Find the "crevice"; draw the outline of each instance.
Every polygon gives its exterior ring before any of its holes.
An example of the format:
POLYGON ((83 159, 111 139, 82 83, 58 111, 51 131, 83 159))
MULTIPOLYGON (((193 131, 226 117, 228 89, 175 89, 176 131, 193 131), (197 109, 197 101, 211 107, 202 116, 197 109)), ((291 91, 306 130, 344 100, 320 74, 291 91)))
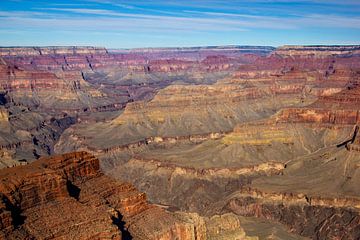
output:
POLYGON ((21 216, 22 211, 20 208, 11 203, 9 199, 5 196, 4 195, 1 197, 3 202, 5 205, 6 210, 10 211, 12 220, 12 223, 15 228, 23 224, 24 224, 26 217, 22 215, 21 216))
POLYGON ((132 240, 133 238, 131 234, 128 230, 126 226, 125 227, 126 223, 127 222, 123 221, 123 215, 117 210, 116 209, 117 217, 113 216, 111 218, 113 222, 121 232, 122 234, 122 239, 125 240, 132 240))
POLYGON ((351 139, 345 141, 335 146, 339 147, 337 148, 345 146, 349 143, 354 143, 355 140, 359 130, 359 126, 356 125, 352 136, 351 139))
POLYGON ((81 189, 75 185, 70 181, 68 180, 66 184, 67 185, 67 189, 70 196, 71 197, 76 198, 74 199, 79 200, 79 196, 80 196, 81 189))

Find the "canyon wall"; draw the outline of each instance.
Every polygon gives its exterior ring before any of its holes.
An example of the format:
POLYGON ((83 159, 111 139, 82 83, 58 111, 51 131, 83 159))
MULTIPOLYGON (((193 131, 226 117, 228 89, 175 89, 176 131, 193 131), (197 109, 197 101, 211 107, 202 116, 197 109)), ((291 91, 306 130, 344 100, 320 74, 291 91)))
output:
MULTIPOLYGON (((317 239, 358 239, 358 201, 359 193, 358 184, 359 148, 358 144, 360 59, 358 46, 284 46, 273 51, 269 48, 230 47, 218 48, 107 50, 94 48, 32 48, 2 49, 0 60, 1 107, 2 159, 3 167, 18 163, 25 164, 43 155, 84 150, 90 152, 100 159, 95 171, 90 167, 74 171, 75 165, 58 160, 39 160, 16 169, 25 169, 26 175, 33 179, 29 171, 35 171, 36 181, 42 184, 43 174, 51 175, 53 180, 41 187, 21 175, 25 188, 11 177, 10 192, 4 191, 4 225, 9 226, 8 234, 40 234, 45 234, 35 227, 41 223, 41 219, 56 218, 57 209, 63 209, 65 200, 71 206, 91 210, 78 219, 72 218, 70 210, 64 210, 76 227, 92 215, 98 230, 110 224, 109 231, 100 231, 116 238, 129 234, 136 239, 195 239, 216 238, 215 233, 222 232, 223 239, 244 236, 240 216, 271 220, 275 224, 283 224, 290 239, 302 236, 317 239), (34 200, 27 200, 11 194, 17 189, 41 203, 34 206, 34 200), (11 227, 9 217, 16 216, 17 227, 11 227), (99 170, 99 165, 110 177, 103 175, 99 170), (47 162, 53 162, 51 167, 42 166, 47 162), (156 205, 148 204, 146 196, 156 205), (41 216, 36 219, 35 212, 41 212, 41 216), (13 212, 9 206, 17 206, 13 212), (224 222, 224 228, 216 227, 224 222), (29 152, 33 155, 30 161, 29 152)), ((55 221, 48 234, 66 234, 59 221, 55 221)), ((77 227, 70 234, 88 234, 77 227)), ((91 237, 98 236, 89 230, 91 237)))
POLYGON ((247 239, 246 235, 240 225, 239 219, 234 215, 230 214, 208 218, 204 218, 196 214, 178 212, 171 213, 159 207, 147 203, 146 195, 137 191, 130 183, 118 182, 102 174, 99 169, 99 161, 91 155, 85 152, 76 152, 41 159, 29 165, 0 170, 1 185, 0 186, 1 192, 0 237, 8 239, 29 238, 44 239, 51 238, 74 239, 201 239, 208 239, 225 237, 247 239))
POLYGON ((11 48, 0 48, 0 91, 3 119, 0 131, 2 135, 0 140, 2 160, 1 166, 10 166, 31 161, 45 155, 53 154, 54 144, 65 129, 77 122, 92 122, 103 121, 111 119, 118 115, 128 103, 140 100, 148 100, 154 97, 157 91, 175 82, 186 84, 214 82, 227 75, 241 63, 251 61, 255 56, 263 54, 268 48, 257 48, 253 50, 249 48, 217 48, 195 49, 180 52, 175 49, 161 49, 149 51, 109 51, 103 48, 89 47, 15 47, 11 48), (164 57, 158 56, 159 50, 164 57))

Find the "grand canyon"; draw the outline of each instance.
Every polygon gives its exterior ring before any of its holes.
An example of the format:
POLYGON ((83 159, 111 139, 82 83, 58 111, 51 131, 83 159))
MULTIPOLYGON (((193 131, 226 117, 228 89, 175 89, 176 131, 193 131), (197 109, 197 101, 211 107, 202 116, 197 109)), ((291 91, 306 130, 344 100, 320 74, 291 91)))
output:
POLYGON ((360 45, 254 46, 234 46, 204 47, 115 49, 96 47, 0 47, 0 239, 182 239, 186 240, 221 239, 360 239, 360 45))

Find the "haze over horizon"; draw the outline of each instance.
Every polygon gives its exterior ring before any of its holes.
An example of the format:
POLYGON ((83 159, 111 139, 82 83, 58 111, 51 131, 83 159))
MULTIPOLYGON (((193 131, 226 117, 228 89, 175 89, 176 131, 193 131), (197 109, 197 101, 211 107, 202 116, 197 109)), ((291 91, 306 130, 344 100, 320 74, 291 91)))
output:
POLYGON ((44 1, 7 0, 0 2, 0 46, 71 46, 78 45, 101 46, 109 48, 173 47, 228 45, 264 45, 269 46, 292 45, 339 45, 360 44, 360 2, 351 0, 347 1, 333 0, 329 1, 315 0, 291 1, 282 0, 268 1, 264 0, 248 1, 229 1, 217 0, 191 1, 173 1, 169 2, 161 0, 149 1, 84 0, 66 1, 55 0, 50 2, 44 1))

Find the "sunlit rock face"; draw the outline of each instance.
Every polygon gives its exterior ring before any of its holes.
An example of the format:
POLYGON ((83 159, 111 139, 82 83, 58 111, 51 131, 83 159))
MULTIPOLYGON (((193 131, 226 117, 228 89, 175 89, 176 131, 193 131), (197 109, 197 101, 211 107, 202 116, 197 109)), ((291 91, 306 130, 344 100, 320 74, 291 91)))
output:
POLYGON ((0 237, 8 239, 14 239, 18 238, 29 239, 33 238, 40 239, 54 238, 71 239, 77 238, 88 239, 201 239, 221 238, 248 239, 236 215, 232 214, 218 215, 211 218, 204 218, 195 213, 176 212, 172 213, 154 205, 147 203, 145 194, 137 191, 131 184, 117 181, 101 173, 98 159, 85 152, 76 152, 41 159, 34 163, 24 166, 0 170, 1 182, 0 186, 1 194, 0 237))
MULTIPOLYGON (((250 237, 288 239, 356 239, 360 238, 358 171, 360 157, 359 152, 360 61, 359 46, 286 46, 275 49, 264 47, 215 47, 203 48, 112 50, 92 47, 52 48, 1 48, 0 83, 3 89, 0 93, 1 163, 3 167, 35 162, 25 166, 5 170, 25 169, 36 172, 36 183, 46 187, 31 187, 24 203, 12 202, 28 216, 19 228, 7 225, 7 233, 49 236, 33 226, 44 219, 56 218, 56 210, 41 211, 43 215, 33 220, 32 214, 40 209, 63 209, 74 223, 92 216, 101 236, 126 239, 128 233, 135 239, 239 239, 250 237), (80 162, 80 168, 53 160, 67 157, 57 157, 34 161, 42 156, 78 151, 87 151, 71 158, 89 158, 96 168, 80 162), (42 175, 33 170, 39 168, 44 175, 48 171, 55 171, 51 185, 42 184, 42 175), (74 198, 68 188, 63 187, 69 181, 81 190, 79 196, 74 198), (78 219, 64 205, 87 209, 78 219), (53 162, 51 167, 43 167, 44 162, 53 162), (74 176, 58 172, 75 171, 74 176), (39 205, 34 205, 33 199, 41 199, 39 205), (40 190, 39 197, 30 197, 40 190)), ((92 237, 98 237, 91 231, 83 231, 81 226, 68 234, 87 234, 92 237)), ((3 222, 9 222, 12 215, 5 210, 3 222)), ((4 190, 9 199, 17 198, 4 190)), ((27 181, 33 182, 32 174, 27 181)))

